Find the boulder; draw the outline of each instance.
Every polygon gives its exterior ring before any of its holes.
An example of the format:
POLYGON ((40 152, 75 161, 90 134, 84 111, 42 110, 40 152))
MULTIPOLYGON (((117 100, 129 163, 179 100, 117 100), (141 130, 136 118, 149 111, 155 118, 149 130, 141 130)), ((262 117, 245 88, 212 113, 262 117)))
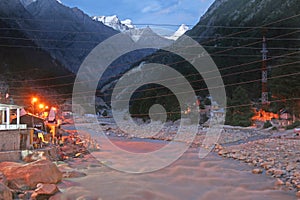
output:
POLYGON ((31 196, 31 199, 35 200, 48 198, 52 196, 58 192, 59 192, 59 190, 55 184, 45 184, 39 183, 37 186, 37 188, 31 196))
POLYGON ((275 169, 274 171, 274 175, 277 177, 279 177, 287 173, 285 172, 287 171, 279 169, 275 169))
POLYGON ((275 186, 280 186, 284 185, 284 182, 280 179, 277 178, 275 184, 275 186))
POLYGON ((63 178, 78 178, 85 177, 86 175, 85 173, 77 171, 65 171, 67 172, 63 172, 63 178))
POLYGON ((253 169, 252 172, 254 174, 260 174, 264 171, 261 169, 255 168, 257 169, 253 169))
POLYGON ((0 183, 4 184, 6 187, 8 184, 8 183, 7 179, 3 173, 1 171, 0 174, 0 183))
POLYGON ((0 183, 0 199, 7 200, 11 200, 13 199, 12 194, 12 193, 8 187, 2 183, 0 183))
POLYGON ((35 189, 38 183, 43 183, 56 184, 62 180, 62 174, 59 170, 55 164, 48 160, 40 160, 34 162, 23 165, 19 163, 5 162, 0 163, 0 169, 6 177, 8 181, 8 186, 13 189, 18 189, 22 190, 35 189))

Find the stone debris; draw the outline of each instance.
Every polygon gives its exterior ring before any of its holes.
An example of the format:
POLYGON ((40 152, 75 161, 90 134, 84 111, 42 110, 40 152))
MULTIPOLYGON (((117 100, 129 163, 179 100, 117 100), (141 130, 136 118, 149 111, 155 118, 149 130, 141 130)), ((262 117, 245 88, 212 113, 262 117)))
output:
POLYGON ((267 175, 276 178, 275 186, 284 186, 288 189, 297 192, 297 196, 300 197, 300 140, 295 139, 269 138, 267 139, 263 139, 252 141, 245 143, 236 145, 228 146, 224 146, 216 145, 215 151, 222 157, 234 159, 251 164, 256 168, 252 170, 252 174, 260 174, 265 172, 267 175))
POLYGON ((79 178, 84 177, 87 175, 83 172, 76 171, 72 170, 74 171, 67 171, 63 172, 63 178, 79 178))
POLYGON ((256 169, 258 168, 252 170, 253 175, 254 174, 260 174, 264 171, 261 169, 256 169))

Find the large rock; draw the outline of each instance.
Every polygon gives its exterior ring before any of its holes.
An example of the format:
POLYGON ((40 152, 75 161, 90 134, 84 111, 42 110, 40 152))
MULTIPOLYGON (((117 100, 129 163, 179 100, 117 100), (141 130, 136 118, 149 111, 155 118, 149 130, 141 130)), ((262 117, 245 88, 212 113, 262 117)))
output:
POLYGON ((6 200, 10 200, 14 199, 12 197, 12 193, 8 187, 2 183, 0 183, 0 199, 6 200))
POLYGON ((17 189, 26 190, 31 189, 35 189, 38 183, 43 183, 56 184, 62 180, 62 174, 59 170, 55 164, 48 160, 40 160, 38 161, 23 165, 19 163, 8 162, 4 162, 0 163, 0 169, 6 177, 8 181, 8 185, 10 188, 17 189))
POLYGON ((37 188, 33 194, 31 195, 31 199, 35 200, 42 199, 47 199, 51 196, 52 196, 58 192, 59 192, 59 190, 55 184, 43 184, 41 183, 37 185, 37 188))

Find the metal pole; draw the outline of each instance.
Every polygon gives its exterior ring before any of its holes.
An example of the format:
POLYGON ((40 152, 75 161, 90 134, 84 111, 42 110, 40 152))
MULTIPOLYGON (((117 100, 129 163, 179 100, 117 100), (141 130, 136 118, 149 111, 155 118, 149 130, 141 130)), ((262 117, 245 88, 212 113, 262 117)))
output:
POLYGON ((267 54, 268 52, 266 42, 266 38, 267 37, 263 36, 263 40, 262 51, 261 50, 262 56, 262 105, 265 109, 267 107, 268 103, 268 93, 267 82, 268 78, 267 59, 267 54))

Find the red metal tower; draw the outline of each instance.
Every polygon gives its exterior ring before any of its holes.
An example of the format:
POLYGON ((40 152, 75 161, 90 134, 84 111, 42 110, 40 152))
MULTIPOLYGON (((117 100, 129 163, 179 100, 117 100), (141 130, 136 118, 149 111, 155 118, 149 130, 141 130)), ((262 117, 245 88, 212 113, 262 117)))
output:
POLYGON ((263 40, 262 49, 261 54, 262 52, 262 95, 261 100, 262 98, 262 104, 263 108, 265 108, 267 107, 269 103, 268 96, 268 86, 267 84, 268 80, 268 76, 267 59, 267 52, 268 54, 266 38, 267 37, 263 36, 263 40))

